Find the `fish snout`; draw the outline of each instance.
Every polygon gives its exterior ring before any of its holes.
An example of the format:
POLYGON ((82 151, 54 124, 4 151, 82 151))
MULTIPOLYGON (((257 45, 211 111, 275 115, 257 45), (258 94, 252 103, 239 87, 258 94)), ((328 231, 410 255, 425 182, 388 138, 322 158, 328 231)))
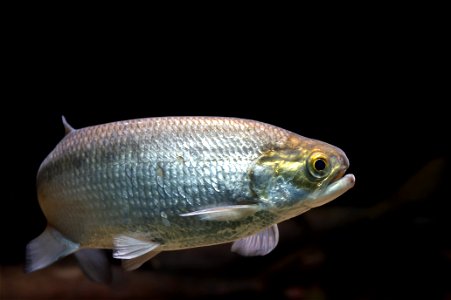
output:
POLYGON ((340 149, 338 157, 339 157, 339 159, 342 169, 347 170, 349 168, 350 164, 349 160, 344 152, 340 149))
POLYGON ((345 154, 343 158, 344 160, 343 164, 345 165, 346 169, 348 169, 350 165, 349 159, 348 159, 346 155, 345 154))
POLYGON ((340 149, 337 150, 339 150, 338 153, 335 154, 336 164, 337 170, 335 175, 332 180, 332 182, 334 182, 345 176, 345 174, 350 165, 350 164, 349 160, 344 152, 340 149))
POLYGON ((341 166, 338 176, 337 175, 336 180, 340 179, 344 182, 347 187, 347 189, 349 189, 353 187, 355 183, 355 176, 352 174, 346 174, 346 172, 349 168, 350 164, 349 160, 345 154, 344 153, 340 156, 340 160, 341 166))

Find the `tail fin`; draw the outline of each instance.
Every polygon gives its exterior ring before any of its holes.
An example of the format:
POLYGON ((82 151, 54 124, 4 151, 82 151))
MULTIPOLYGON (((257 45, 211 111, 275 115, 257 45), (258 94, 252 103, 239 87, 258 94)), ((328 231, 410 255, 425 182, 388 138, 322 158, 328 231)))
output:
POLYGON ((79 244, 72 242, 51 226, 48 226, 43 233, 29 243, 26 248, 27 261, 26 268, 26 272, 32 272, 46 267, 59 259, 68 255, 78 250, 79 244))

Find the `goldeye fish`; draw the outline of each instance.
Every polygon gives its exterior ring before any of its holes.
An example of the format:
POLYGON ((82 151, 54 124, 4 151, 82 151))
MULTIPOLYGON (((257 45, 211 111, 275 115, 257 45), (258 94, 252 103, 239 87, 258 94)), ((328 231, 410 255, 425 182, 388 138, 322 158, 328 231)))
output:
POLYGON ((108 281, 110 276, 106 258, 99 254, 99 248, 113 249, 113 257, 121 259, 124 268, 128 270, 136 269, 159 252, 233 242, 231 250, 245 256, 260 256, 268 254, 276 247, 279 239, 277 224, 333 200, 354 186, 355 179, 352 174, 344 175, 349 163, 345 153, 338 148, 323 142, 307 138, 271 125, 251 120, 219 117, 168 117, 139 119, 111 123, 74 130, 63 118, 67 134, 40 166, 37 178, 37 187, 39 202, 48 222, 46 230, 27 245, 27 271, 34 271, 45 267, 61 258, 74 252, 86 274, 95 281, 108 281))

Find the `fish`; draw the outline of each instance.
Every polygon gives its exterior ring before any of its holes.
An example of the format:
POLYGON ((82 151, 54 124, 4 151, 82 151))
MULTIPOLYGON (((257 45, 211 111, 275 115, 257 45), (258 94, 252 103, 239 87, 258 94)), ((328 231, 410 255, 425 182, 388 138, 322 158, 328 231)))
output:
POLYGON ((277 224, 334 200, 355 185, 354 174, 346 174, 350 161, 341 149, 322 141, 308 138, 276 126, 254 120, 226 117, 156 117, 113 122, 74 130, 63 115, 62 119, 66 134, 40 165, 37 176, 37 193, 40 206, 47 220, 47 226, 42 234, 27 244, 26 251, 26 272, 32 272, 46 267, 64 257, 74 253, 87 277, 98 282, 111 282, 111 271, 108 266, 109 260, 100 249, 113 249, 113 258, 120 259, 125 270, 135 270, 148 260, 162 252, 228 243, 232 243, 231 251, 244 256, 265 256, 278 245, 279 235, 277 224))

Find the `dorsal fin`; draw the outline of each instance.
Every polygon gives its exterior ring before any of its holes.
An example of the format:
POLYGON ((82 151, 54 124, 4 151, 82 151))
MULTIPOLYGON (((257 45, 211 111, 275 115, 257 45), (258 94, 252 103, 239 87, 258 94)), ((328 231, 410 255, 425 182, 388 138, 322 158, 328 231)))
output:
POLYGON ((62 120, 65 130, 65 135, 66 135, 76 130, 66 121, 66 120, 64 116, 62 116, 62 120))

